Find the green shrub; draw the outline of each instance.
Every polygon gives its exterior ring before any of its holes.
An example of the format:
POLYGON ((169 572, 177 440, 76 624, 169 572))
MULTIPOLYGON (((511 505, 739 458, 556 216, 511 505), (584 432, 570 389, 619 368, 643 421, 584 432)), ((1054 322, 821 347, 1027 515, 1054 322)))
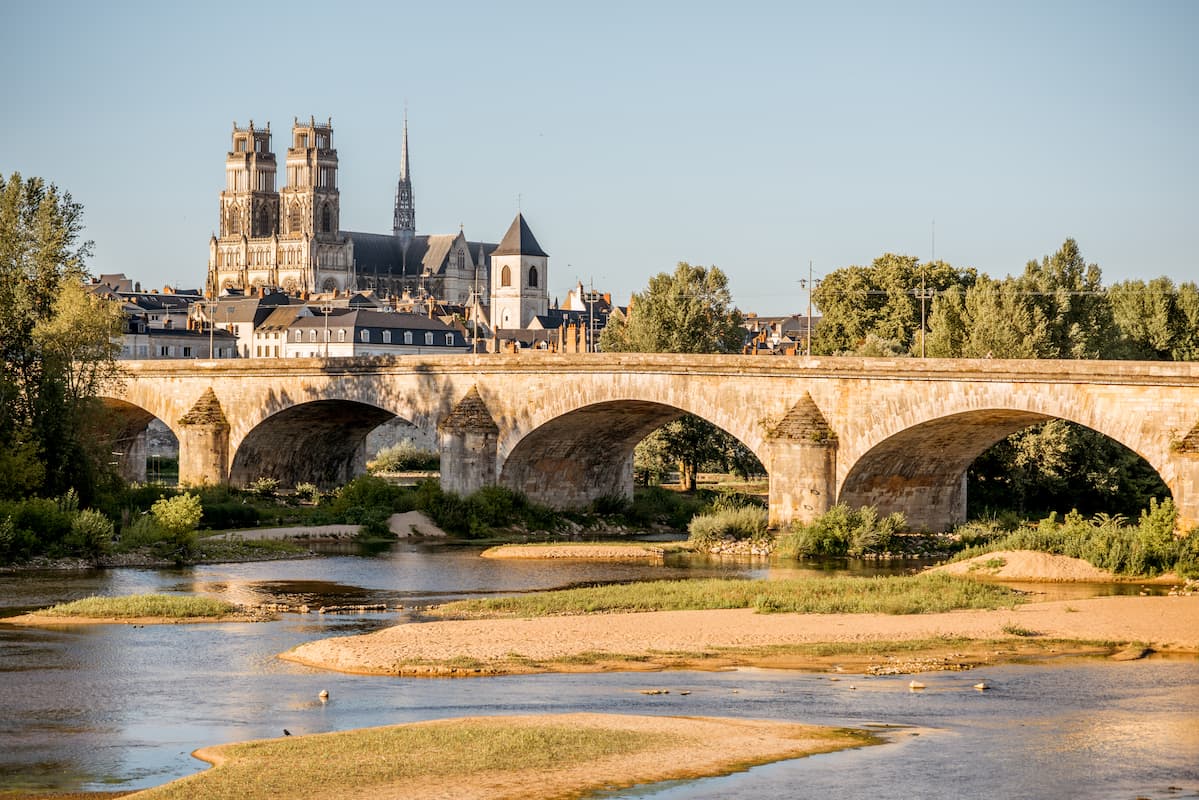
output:
POLYGON ((1173 570, 1184 576, 1199 572, 1199 546, 1195 533, 1182 537, 1174 536, 1177 510, 1171 500, 1151 500, 1149 508, 1142 512, 1137 524, 1129 524, 1123 517, 1099 514, 1088 520, 1074 510, 1060 520, 1052 513, 1032 527, 1022 528, 978 546, 965 550, 956 557, 961 560, 1000 550, 1032 550, 1082 559, 1101 569, 1124 575, 1154 575, 1173 570))
POLYGON ((628 513, 630 520, 639 524, 648 525, 660 524, 677 529, 685 529, 693 516, 701 511, 704 506, 703 501, 691 496, 657 486, 650 486, 635 490, 633 502, 628 513))
POLYGON ((67 546, 77 554, 94 559, 111 549, 114 532, 114 524, 109 518, 100 512, 92 509, 86 509, 76 514, 66 541, 67 546))
POLYGON ((165 556, 172 558, 179 564, 194 558, 197 540, 195 529, 202 517, 203 511, 199 496, 189 493, 157 501, 150 508, 156 523, 167 535, 165 556))
POLYGON ((755 545, 769 542, 773 538, 767 530, 767 510, 754 506, 733 507, 694 517, 688 525, 689 542, 700 549, 706 549, 725 541, 749 541, 755 545))
POLYGON ((0 508, 0 517, 10 517, 13 528, 11 547, 15 550, 12 557, 21 558, 44 553, 54 556, 65 555, 65 540, 69 536, 76 512, 70 508, 70 503, 63 504, 59 501, 45 498, 30 498, 9 503, 0 508))
POLYGON ((405 439, 379 451, 367 466, 371 472, 434 471, 440 468, 440 457, 437 452, 423 449, 410 440, 405 439))
POLYGON ((775 553, 783 557, 797 558, 827 556, 860 556, 870 553, 883 553, 894 547, 894 537, 906 527, 906 521, 902 514, 896 513, 880 518, 873 506, 851 509, 845 504, 837 504, 812 523, 794 523, 791 531, 781 537, 775 553))
POLYGON ((408 488, 395 486, 380 478, 368 475, 364 475, 355 478, 340 488, 335 494, 330 503, 330 512, 336 518, 340 518, 351 508, 358 507, 384 509, 388 514, 412 511, 416 506, 416 492, 408 488))
POLYGON ((120 550, 129 550, 156 545, 168 537, 168 533, 158 526, 153 515, 146 513, 135 516, 120 532, 118 546, 120 550))
POLYGON ((272 498, 276 496, 280 485, 278 479, 267 476, 261 476, 250 484, 249 488, 252 493, 259 497, 266 498, 272 498))
POLYGON ((314 503, 318 503, 322 496, 322 492, 315 484, 307 482, 303 482, 295 485, 293 492, 296 498, 314 503))
POLYGON ((227 502, 209 503, 204 504, 200 524, 204 529, 215 530, 250 527, 259 523, 261 516, 259 510, 248 503, 236 501, 227 502))

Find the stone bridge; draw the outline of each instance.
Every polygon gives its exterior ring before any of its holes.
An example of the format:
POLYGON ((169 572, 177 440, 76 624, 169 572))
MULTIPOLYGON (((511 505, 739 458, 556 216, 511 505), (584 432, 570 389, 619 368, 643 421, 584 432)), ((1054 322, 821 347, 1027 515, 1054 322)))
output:
POLYGON ((914 528, 944 530, 966 518, 966 469, 985 449, 1017 430, 1056 417, 1092 428, 1132 449, 1156 469, 1173 494, 1184 527, 1199 523, 1199 363, 829 358, 620 354, 508 355, 324 359, 123 362, 123 379, 107 393, 128 475, 145 469, 138 436, 154 416, 171 428, 180 440, 180 482, 248 484, 260 476, 275 477, 286 487, 304 481, 325 485, 343 482, 364 469, 366 434, 396 416, 436 436, 442 455, 442 487, 465 494, 487 484, 503 484, 555 508, 578 506, 601 496, 632 493, 632 449, 646 434, 687 411, 734 435, 757 455, 768 471, 771 524, 812 518, 838 501, 904 513, 914 528))

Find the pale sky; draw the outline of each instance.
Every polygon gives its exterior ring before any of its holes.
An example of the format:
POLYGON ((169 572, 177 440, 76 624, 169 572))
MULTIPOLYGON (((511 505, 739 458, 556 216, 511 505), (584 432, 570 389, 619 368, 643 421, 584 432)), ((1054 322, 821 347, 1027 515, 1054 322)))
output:
POLYGON ((498 241, 520 207, 550 259, 551 298, 583 279, 622 301, 680 260, 723 268, 740 308, 770 315, 805 310, 799 278, 869 261, 888 251, 928 258, 935 257, 997 276, 1017 273, 1073 236, 1110 283, 1131 277, 1199 281, 1199 2, 799 3, 738 2, 274 3, 69 2, 1 0, 0 172, 44 176, 85 204, 86 235, 96 243, 91 272, 123 272, 147 286, 202 287, 233 122, 271 125, 281 167, 292 117, 332 118, 339 157, 343 229, 389 233, 400 154, 400 129, 407 104, 418 233, 464 232, 473 240, 498 241))

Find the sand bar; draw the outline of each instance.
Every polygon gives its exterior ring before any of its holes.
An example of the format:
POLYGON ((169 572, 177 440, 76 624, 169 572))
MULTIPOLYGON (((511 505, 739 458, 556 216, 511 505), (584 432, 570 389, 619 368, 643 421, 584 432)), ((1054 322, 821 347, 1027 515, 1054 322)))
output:
POLYGON ((570 543, 545 545, 537 544, 515 545, 503 545, 490 548, 481 553, 481 557, 493 559, 571 559, 612 561, 661 559, 666 551, 665 547, 638 543, 634 544, 570 543))
POLYGON ((371 798, 375 800, 418 800, 440 798, 462 800, 547 797, 572 797, 597 789, 725 774, 763 763, 870 744, 877 740, 860 732, 782 722, 696 717, 577 714, 442 720, 378 729, 299 736, 253 743, 253 747, 225 745, 200 749, 194 755, 215 765, 211 770, 132 795, 142 800, 222 796, 235 787, 237 797, 249 800, 272 797, 371 798), (592 729, 606 736, 633 732, 643 743, 624 752, 592 758, 576 758, 569 752, 547 753, 554 766, 532 768, 487 766, 478 770, 460 770, 452 752, 426 753, 414 762, 389 769, 386 762, 411 759, 413 750, 423 753, 421 731, 482 724, 496 726, 495 736, 521 728, 592 729), (410 746, 391 753, 375 739, 367 749, 367 736, 389 733, 409 738, 410 746))
POLYGON ((915 615, 848 614, 758 614, 750 609, 683 611, 444 621, 398 625, 370 634, 332 638, 302 644, 280 657, 312 666, 349 673, 405 675, 479 675, 553 671, 655 668, 664 666, 695 667, 722 662, 678 655, 743 655, 726 663, 747 664, 776 662, 753 657, 753 651, 804 644, 885 642, 958 637, 975 640, 1028 641, 1031 632, 1040 638, 1143 643, 1163 652, 1199 653, 1199 597, 1114 597, 1025 604, 1012 608, 915 615), (612 655, 606 663, 595 654, 612 655))

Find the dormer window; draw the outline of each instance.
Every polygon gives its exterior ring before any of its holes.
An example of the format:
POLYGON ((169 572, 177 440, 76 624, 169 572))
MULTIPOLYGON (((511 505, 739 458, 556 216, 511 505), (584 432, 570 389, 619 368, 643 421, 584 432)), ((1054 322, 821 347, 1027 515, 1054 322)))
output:
POLYGON ((432 345, 433 343, 434 336, 433 332, 430 331, 425 333, 425 345, 432 345))

